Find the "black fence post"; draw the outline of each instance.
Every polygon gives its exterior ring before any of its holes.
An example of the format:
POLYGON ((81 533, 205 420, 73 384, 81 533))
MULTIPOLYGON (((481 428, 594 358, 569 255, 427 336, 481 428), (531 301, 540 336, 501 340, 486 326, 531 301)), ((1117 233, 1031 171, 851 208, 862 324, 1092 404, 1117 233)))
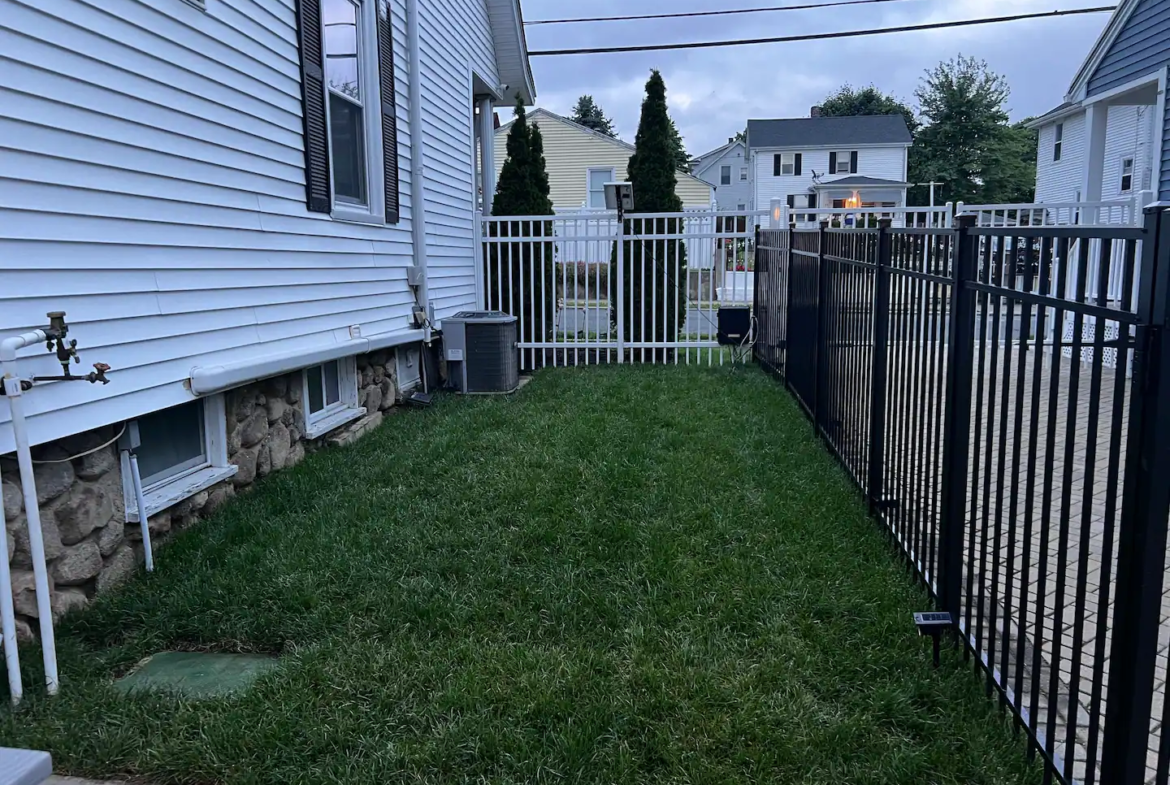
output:
POLYGON ((1101 782, 1113 785, 1139 785, 1147 780, 1147 756, 1150 751, 1150 719, 1155 679, 1170 503, 1170 434, 1170 338, 1167 334, 1170 291, 1170 211, 1159 207, 1146 210, 1135 338, 1122 510, 1119 526, 1115 610, 1102 755, 1101 782))
MULTIPOLYGON (((769 358, 772 349, 766 339, 771 321, 767 314, 762 312, 767 310, 770 303, 765 303, 761 296, 761 289, 766 290, 770 280, 767 254, 761 250, 761 229, 758 223, 754 226, 754 247, 752 256, 754 260, 754 276, 753 297, 751 310, 753 315, 753 328, 758 333, 752 336, 752 354, 757 363, 761 363, 761 354, 769 358), (764 352, 759 349, 762 343, 764 352)), ((701 290, 701 272, 699 285, 701 290)), ((748 256, 745 252, 745 263, 748 256)), ((771 364, 769 360, 763 361, 771 364)))
POLYGON ((825 257, 828 221, 820 221, 818 237, 818 251, 817 264, 818 286, 816 332, 814 347, 814 377, 813 418, 814 434, 823 433, 822 418, 825 413, 824 398, 827 393, 827 354, 825 343, 828 333, 828 301, 829 278, 825 257))
POLYGON ((867 487, 870 513, 875 515, 879 512, 883 494, 884 455, 888 364, 888 347, 890 304, 890 272, 892 243, 890 233, 892 219, 884 218, 879 220, 873 305, 873 346, 870 393, 868 471, 867 487))
POLYGON ((966 521, 972 403, 972 385, 975 348, 976 292, 967 285, 978 276, 978 237, 968 231, 975 226, 975 215, 959 215, 955 220, 950 311, 948 331, 943 434, 941 515, 939 525, 937 592, 940 605, 957 623, 961 610, 963 552, 966 521))

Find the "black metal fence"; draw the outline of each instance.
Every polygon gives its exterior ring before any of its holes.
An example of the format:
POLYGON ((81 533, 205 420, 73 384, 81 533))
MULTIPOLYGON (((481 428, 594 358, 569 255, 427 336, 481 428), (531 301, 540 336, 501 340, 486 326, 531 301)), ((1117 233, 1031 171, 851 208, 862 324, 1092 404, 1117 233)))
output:
POLYGON ((980 228, 964 216, 953 229, 893 229, 760 231, 756 275, 757 360, 782 379, 851 476, 909 565, 952 619, 967 656, 1042 762, 1046 780, 1114 785, 1170 782, 1170 702, 1166 702, 1170 601, 1164 593, 1170 508, 1170 343, 1165 337, 1170 299, 1170 212, 1150 209, 1142 227, 980 228))

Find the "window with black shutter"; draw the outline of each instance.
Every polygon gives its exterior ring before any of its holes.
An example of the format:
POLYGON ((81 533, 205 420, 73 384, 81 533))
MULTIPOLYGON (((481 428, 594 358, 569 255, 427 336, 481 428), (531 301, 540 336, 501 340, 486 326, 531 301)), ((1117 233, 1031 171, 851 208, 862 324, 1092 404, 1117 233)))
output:
POLYGON ((857 174, 858 170, 858 158, 859 156, 858 151, 852 151, 850 154, 850 174, 857 174))
POLYGON ((802 153, 794 153, 794 169, 793 174, 796 176, 800 176, 802 173, 802 153))
POLYGON ((388 0, 297 0, 297 12, 301 61, 307 208, 313 212, 331 213, 335 218, 395 223, 399 220, 399 188, 392 18, 388 0))

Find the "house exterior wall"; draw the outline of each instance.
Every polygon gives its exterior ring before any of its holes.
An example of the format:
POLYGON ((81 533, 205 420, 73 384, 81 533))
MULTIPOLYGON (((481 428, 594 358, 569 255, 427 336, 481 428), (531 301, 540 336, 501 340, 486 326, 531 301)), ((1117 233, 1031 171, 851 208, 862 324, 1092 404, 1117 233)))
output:
MULTIPOLYGON (((193 367, 237 362, 281 352, 333 345, 348 339, 348 326, 360 325, 365 336, 406 331, 414 298, 406 279, 411 257, 411 154, 405 0, 393 0, 402 221, 393 227, 345 222, 306 210, 300 70, 294 0, 216 0, 203 11, 178 0, 54 0, 0 0, 0 202, 0 336, 43 324, 47 310, 65 310, 84 363, 105 362, 113 367, 110 385, 62 384, 38 386, 25 397, 33 443, 42 443, 193 400, 184 384, 193 367)), ((429 290, 439 318, 474 304, 471 69, 490 81, 497 75, 485 0, 420 0, 429 290)), ((51 355, 29 348, 19 361, 25 375, 59 373, 51 355)), ((7 402, 0 397, 0 455, 14 449, 7 402)))
MULTIPOLYGON (((1109 108, 1107 123, 1102 193, 1104 201, 1129 197, 1121 191, 1121 163, 1125 157, 1134 157, 1134 191, 1142 190, 1152 181, 1156 150, 1156 129, 1155 106, 1114 106, 1109 108)), ((1081 113, 1064 118, 1064 125, 1061 161, 1053 161, 1056 122, 1040 127, 1037 160, 1036 202, 1052 203, 1077 201, 1083 185, 1086 150, 1085 145, 1085 115, 1081 113)))
POLYGON ((740 180, 740 171, 749 167, 745 155, 745 146, 741 143, 729 147, 720 154, 701 161, 694 168, 692 173, 714 187, 718 209, 726 211, 737 210, 741 204, 747 209, 757 209, 752 207, 752 187, 750 175, 744 180, 740 180), (721 168, 726 165, 731 167, 731 185, 721 185, 721 168))
MULTIPOLYGON (((308 451, 350 443, 379 425, 392 410, 400 393, 394 352, 378 351, 356 358, 358 400, 367 410, 366 416, 344 428, 312 440, 306 433, 301 371, 293 372, 232 390, 225 397, 227 451, 236 473, 229 479, 194 494, 147 519, 153 548, 163 546, 172 536, 215 512, 234 496, 270 474, 298 465, 308 451)), ((126 521, 122 471, 116 443, 72 461, 39 464, 35 473, 54 617, 86 605, 93 597, 119 584, 143 562, 141 526, 126 521)), ((37 606, 24 505, 15 460, 0 456, 0 472, 18 637, 30 639, 37 628, 37 606)), ((34 460, 59 460, 105 444, 118 433, 118 426, 103 426, 33 449, 34 460)))
MULTIPOLYGON (((633 151, 623 143, 603 137, 539 112, 533 112, 527 119, 541 129, 553 207, 559 210, 576 210, 586 205, 588 193, 587 174, 589 168, 613 167, 617 181, 627 180, 627 165, 633 151)), ((703 181, 679 172, 676 177, 676 192, 687 208, 707 207, 713 202, 712 187, 703 181)), ((510 124, 497 129, 494 140, 497 181, 507 156, 506 141, 510 124)))
MULTIPOLYGON (((1165 73, 1170 61, 1170 4, 1162 0, 1141 0, 1088 80, 1086 91, 1088 97, 1095 96, 1153 73, 1165 73)), ((1158 127, 1162 130, 1160 154, 1161 170, 1159 189, 1161 199, 1170 198, 1170 103, 1163 101, 1163 116, 1158 127)))
MULTIPOLYGON (((767 209, 773 198, 786 199, 789 194, 807 194, 813 183, 813 171, 822 174, 828 171, 830 153, 841 148, 825 149, 766 148, 752 150, 754 182, 754 203, 761 209, 767 209), (802 172, 800 176, 775 176, 773 158, 775 154, 786 152, 802 152, 802 172)), ((857 147, 858 154, 857 176, 866 176, 903 182, 907 174, 907 148, 903 146, 857 147)), ((821 177, 823 183, 830 183, 835 179, 848 176, 843 174, 830 177, 821 177)))

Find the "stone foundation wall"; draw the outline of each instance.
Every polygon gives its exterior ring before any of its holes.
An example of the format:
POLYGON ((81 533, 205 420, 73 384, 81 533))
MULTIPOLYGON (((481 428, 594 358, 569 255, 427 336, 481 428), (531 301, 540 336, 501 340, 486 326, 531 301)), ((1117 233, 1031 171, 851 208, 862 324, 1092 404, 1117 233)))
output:
MULTIPOLYGON (((93 597, 111 588, 133 573, 144 559, 139 524, 126 522, 120 455, 116 442, 83 457, 67 460, 112 440, 123 427, 116 423, 34 448, 35 474, 54 616, 85 606, 93 597)), ((357 356, 358 402, 368 410, 362 418, 311 440, 306 437, 301 370, 225 392, 227 450, 230 462, 239 468, 232 478, 206 489, 149 518, 152 546, 156 551, 174 533, 194 525, 270 473, 297 465, 311 449, 348 444, 380 424, 399 396, 393 349, 357 356)), ((0 456, 0 473, 18 636, 31 638, 37 626, 37 608, 25 510, 15 455, 0 456)))

